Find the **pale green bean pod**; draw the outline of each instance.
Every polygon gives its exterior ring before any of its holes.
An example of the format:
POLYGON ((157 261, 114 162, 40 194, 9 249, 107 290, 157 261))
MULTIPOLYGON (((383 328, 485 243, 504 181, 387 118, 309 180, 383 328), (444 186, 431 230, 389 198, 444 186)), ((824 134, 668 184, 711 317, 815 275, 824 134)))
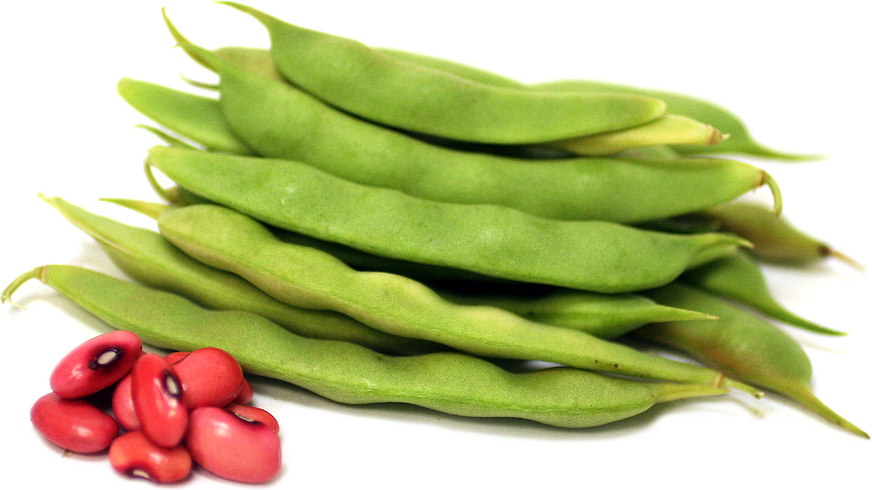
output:
POLYGON ((610 377, 575 369, 559 367, 521 374, 513 374, 479 358, 456 353, 436 353, 419 356, 389 357, 350 343, 299 337, 260 316, 248 312, 206 310, 179 296, 145 287, 82 268, 71 266, 49 265, 35 268, 15 279, 0 297, 3 302, 10 301, 12 293, 28 280, 38 279, 114 328, 132 331, 152 346, 185 351, 206 347, 215 347, 225 350, 238 360, 246 372, 285 381, 335 401, 350 404, 364 404, 400 402, 467 417, 503 417, 525 419, 560 427, 576 428, 597 426, 624 419, 645 411, 655 404, 679 399, 723 394, 727 390, 710 386, 646 382, 610 377))
POLYGON ((548 361, 568 366, 664 380, 722 385, 748 390, 747 386, 722 378, 719 373, 688 364, 645 354, 628 347, 573 330, 532 322, 498 308, 466 306, 451 303, 423 284, 405 277, 386 273, 356 271, 334 257, 319 250, 290 244, 277 239, 261 224, 245 215, 217 205, 194 205, 181 208, 169 208, 160 214, 158 224, 161 234, 191 256, 211 266, 238 274, 274 298, 299 307, 337 311, 379 330, 403 337, 427 340, 480 356, 497 358, 548 361))
POLYGON ((435 344, 386 334, 338 313, 299 308, 275 300, 236 275, 215 269, 191 258, 154 231, 125 224, 90 212, 57 197, 43 199, 73 224, 93 237, 118 268, 131 278, 148 286, 181 294, 206 307, 217 309, 249 311, 265 317, 300 336, 353 342, 381 352, 408 354, 428 352, 445 349, 435 344))
POLYGON ((688 269, 735 252, 745 241, 723 234, 676 235, 642 230, 610 222, 546 220, 501 206, 456 204, 427 201, 390 189, 363 186, 320 171, 299 162, 228 155, 157 146, 151 149, 146 162, 195 195, 240 211, 270 225, 388 257, 465 270, 497 278, 554 285, 599 292, 631 292, 667 284, 688 269))
POLYGON ((353 40, 296 26, 249 7, 232 2, 220 2, 250 14, 264 25, 270 33, 272 58, 279 72, 294 84, 345 111, 378 123, 410 131, 464 141, 509 144, 539 143, 605 132, 639 125, 661 117, 667 106, 659 99, 625 94, 597 93, 562 93, 519 90, 478 83, 437 70, 399 60, 353 40))

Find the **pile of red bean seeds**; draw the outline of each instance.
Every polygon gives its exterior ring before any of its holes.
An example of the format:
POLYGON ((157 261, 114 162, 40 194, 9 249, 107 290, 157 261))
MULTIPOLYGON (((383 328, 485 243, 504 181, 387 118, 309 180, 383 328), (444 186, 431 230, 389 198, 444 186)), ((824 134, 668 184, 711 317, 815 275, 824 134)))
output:
POLYGON ((38 431, 52 443, 70 452, 90 454, 108 451, 109 463, 120 473, 162 483, 177 482, 187 478, 195 464, 217 476, 238 482, 261 483, 273 479, 281 468, 281 450, 276 419, 265 410, 248 405, 254 395, 238 362, 226 351, 209 347, 187 352, 173 352, 164 357, 143 351, 141 339, 131 332, 117 330, 90 339, 67 354, 54 369, 50 378, 51 392, 38 399, 31 410, 31 420, 38 431), (111 398, 111 406, 101 410, 98 400, 111 398))

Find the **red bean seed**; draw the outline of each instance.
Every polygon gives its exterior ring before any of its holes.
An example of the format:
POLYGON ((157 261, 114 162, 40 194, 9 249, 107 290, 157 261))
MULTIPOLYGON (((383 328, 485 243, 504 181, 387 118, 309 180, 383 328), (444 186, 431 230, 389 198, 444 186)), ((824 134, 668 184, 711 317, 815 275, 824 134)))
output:
POLYGON ((114 440, 109 449, 109 458, 111 466, 117 471, 126 475, 144 478, 157 483, 170 483, 177 482, 188 476, 192 467, 192 460, 187 450, 181 445, 171 448, 166 448, 155 445, 142 432, 135 431, 125 433, 114 440))
POLYGON ((203 406, 210 406, 221 407, 233 401, 239 395, 244 379, 243 371, 238 362, 227 352, 217 348, 208 347, 195 350, 173 365, 173 369, 182 385, 183 395, 186 406, 192 409, 203 406))
POLYGON ((278 434, 280 429, 277 419, 267 411, 261 408, 242 404, 232 403, 224 407, 226 410, 247 421, 254 421, 262 423, 278 434))
POLYGON ((239 393, 232 403, 241 404, 245 404, 250 402, 253 398, 253 390, 249 382, 245 379, 243 379, 242 386, 239 393))
POLYGON ((183 351, 179 351, 177 352, 172 352, 163 357, 171 366, 185 357, 190 353, 183 351))
POLYGON ((52 372, 50 378, 51 389, 61 397, 71 399, 79 398, 93 394, 117 382, 131 370, 142 351, 142 344, 139 338, 131 332, 119 330, 97 336, 81 344, 66 355, 57 365, 52 372))
POLYGON ((222 478, 245 483, 262 483, 273 479, 281 469, 281 448, 278 434, 261 422, 249 422, 222 408, 214 407, 200 407, 191 411, 189 429, 184 442, 194 461, 206 470, 222 478))
POLYGON ((155 354, 145 354, 137 361, 131 373, 131 390, 133 406, 144 433, 154 443, 163 447, 173 447, 179 444, 184 435, 188 420, 188 411, 183 401, 181 385, 171 366, 161 357, 155 354))
POLYGON ((88 454, 102 451, 108 448, 114 438, 118 435, 119 427, 115 420, 109 415, 84 400, 75 400, 65 399, 52 392, 39 398, 31 408, 31 420, 35 428, 48 440, 54 444, 66 450, 78 453, 88 454))
POLYGON ((127 375, 118 383, 112 395, 112 408, 114 416, 117 421, 122 428, 127 431, 136 431, 141 430, 141 425, 135 411, 132 396, 132 379, 130 375, 127 375))

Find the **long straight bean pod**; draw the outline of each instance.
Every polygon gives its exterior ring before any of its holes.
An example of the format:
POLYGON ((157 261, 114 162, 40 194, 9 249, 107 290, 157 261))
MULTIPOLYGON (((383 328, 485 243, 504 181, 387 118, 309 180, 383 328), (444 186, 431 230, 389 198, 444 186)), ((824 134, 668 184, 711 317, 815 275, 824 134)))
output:
POLYGON ((725 389, 708 386, 647 382, 609 377, 575 369, 559 367, 523 374, 513 374, 481 359, 457 353, 436 353, 419 356, 389 357, 351 343, 302 338, 257 315, 248 312, 206 310, 180 296, 152 289, 76 266, 48 265, 33 269, 17 278, 1 295, 6 302, 21 284, 31 279, 39 280, 113 327, 131 331, 153 346, 188 351, 207 346, 223 349, 236 358, 247 372, 288 382, 338 402, 352 404, 396 402, 412 404, 451 414, 474 417, 506 417, 527 419, 555 426, 575 428, 597 426, 636 415, 657 403, 678 399, 723 394, 725 389))
POLYGON ((189 191, 208 200, 225 205, 271 225, 389 257, 467 270, 500 278, 602 292, 630 292, 666 284, 689 268, 732 253, 745 241, 725 234, 674 235, 637 229, 620 224, 598 221, 568 221, 546 220, 501 206, 443 203, 420 199, 394 190, 364 186, 337 177, 298 162, 226 155, 159 146, 151 148, 146 162, 189 191))
POLYGON ((862 437, 869 438, 868 434, 836 413, 819 399, 811 390, 812 368, 810 360, 800 344, 778 327, 719 298, 689 286, 675 283, 650 292, 650 296, 660 303, 715 314, 719 319, 711 320, 652 324, 635 331, 642 337, 676 348, 705 364, 751 384, 780 393, 802 405, 832 423, 862 437))
POLYGON ((723 258, 687 272, 680 277, 681 281, 698 287, 711 293, 735 300, 776 320, 813 332, 829 335, 845 335, 845 332, 834 330, 802 317, 787 309, 774 297, 767 284, 765 276, 756 261, 746 252, 741 251, 733 256, 723 258))
POLYGON ((252 15, 266 27, 270 34, 272 57, 279 72, 296 85, 345 111, 379 123, 411 131, 464 141, 513 144, 546 142, 635 126, 655 119, 665 114, 665 103, 654 98, 623 94, 540 93, 528 90, 518 90, 477 83, 442 71, 406 62, 384 54, 357 41, 292 25, 252 8, 231 2, 222 2, 252 15))
POLYGON ((249 311, 265 317, 301 336, 354 342, 381 352, 411 354, 439 350, 439 346, 426 342, 390 335, 371 328, 341 314, 294 307, 276 300, 237 276, 208 266, 191 258, 154 231, 125 224, 90 212, 57 197, 43 198, 73 224, 93 237, 118 268, 132 278, 146 285, 183 295, 204 306, 211 308, 249 311))
POLYGON ((400 132, 369 123, 330 107, 289 84, 246 71, 209 51, 191 44, 182 44, 189 54, 212 67, 220 76, 220 103, 224 116, 236 136, 261 156, 301 161, 343 178, 363 184, 396 189, 421 198, 444 202, 503 205, 545 218, 572 220, 604 220, 626 223, 647 221, 703 210, 734 199, 765 185, 772 189, 776 209, 780 208, 780 194, 773 178, 765 171, 747 163, 724 159, 678 159, 656 160, 569 158, 542 160, 519 158, 449 148, 429 143, 400 132))
POLYGON ((362 272, 352 269, 334 257, 319 250, 278 241, 264 226, 248 216, 220 206, 196 205, 167 210, 159 215, 158 226, 162 235, 195 258, 217 268, 238 274, 276 299, 301 307, 330 309, 347 315, 371 327, 396 335, 435 342, 480 356, 499 358, 547 361, 574 367, 663 380, 737 387, 756 394, 756 390, 722 377, 720 373, 693 365, 645 354, 624 345, 602 340, 583 332, 532 322, 506 311, 495 308, 462 306, 447 301, 423 284, 402 276, 378 272, 362 272))

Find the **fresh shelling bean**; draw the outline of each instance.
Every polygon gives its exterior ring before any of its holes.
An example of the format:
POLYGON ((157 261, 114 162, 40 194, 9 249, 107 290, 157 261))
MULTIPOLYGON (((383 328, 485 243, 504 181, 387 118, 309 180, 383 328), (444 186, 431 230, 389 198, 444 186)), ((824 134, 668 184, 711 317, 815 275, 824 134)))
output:
POLYGON ((135 412, 145 435, 158 446, 172 448, 180 443, 186 431, 188 419, 188 410, 182 398, 182 385, 169 364, 161 357, 155 354, 147 354, 138 359, 131 373, 131 394, 135 412))
POLYGON ((762 271, 754 259, 747 252, 740 252, 735 255, 718 260, 687 272, 681 276, 680 280, 712 293, 735 300, 775 319, 812 332, 829 335, 846 335, 846 333, 828 328, 806 319, 790 311, 778 302, 769 289, 762 271))
POLYGON ((119 427, 113 418, 85 400, 77 399, 65 399, 52 392, 40 397, 33 406, 30 413, 31 420, 35 428, 50 442, 63 449, 73 452, 87 454, 100 452, 108 448, 114 438, 118 435, 119 427))
POLYGON ((375 188, 346 181, 298 162, 227 155, 157 146, 150 150, 146 164, 158 169, 179 185, 204 198, 235 209, 271 225, 389 257, 463 269, 494 277, 602 292, 631 292, 666 284, 688 269, 730 254, 746 242, 726 234, 676 235, 642 230, 610 222, 546 220, 500 206, 441 203, 423 200, 389 189, 375 188))
POLYGON ((465 141, 514 144, 546 142, 635 126, 656 119, 664 114, 667 105, 657 99, 632 95, 603 93, 588 94, 543 93, 502 88, 466 81, 446 73, 400 61, 352 40, 297 27, 251 8, 231 2, 223 2, 253 16, 268 29, 272 43, 271 51, 277 70, 294 83, 329 103, 369 120, 411 131, 465 141))
POLYGON ((185 438, 185 444, 195 462, 208 471, 218 476, 234 481, 246 483, 262 483, 273 479, 281 469, 281 443, 275 430, 262 422, 241 417, 234 412, 217 407, 200 407, 191 411, 190 426, 185 438))
POLYGON ((442 343, 462 351, 486 357, 548 361, 579 368, 674 381, 729 386, 755 391, 722 377, 719 373, 658 357, 648 356, 623 345, 607 342, 581 332, 535 323, 508 312, 494 308, 466 306, 450 303, 424 285, 404 276, 375 272, 359 272, 320 250, 288 244, 277 239, 262 225, 246 215, 216 205, 195 205, 176 209, 167 208, 159 217, 158 226, 163 235, 182 250, 209 265, 239 275, 277 299, 301 307, 338 311, 380 330, 397 335, 442 343))
POLYGON ((131 377, 127 375, 118 383, 113 391, 111 404, 114 417, 122 428, 126 431, 141 431, 142 427, 136 414, 135 408, 133 404, 131 377))
POLYGON ((52 371, 50 378, 51 390, 63 398, 74 399, 93 394, 115 383, 130 372, 142 352, 142 344, 139 338, 129 332, 113 331, 96 337, 80 345, 65 356, 52 371))
POLYGON ((170 448, 162 447, 155 444, 140 431, 130 431, 116 438, 112 443, 109 449, 109 458, 111 466, 117 471, 125 475, 142 478, 158 483, 174 483, 185 479, 190 473, 193 465, 191 457, 187 449, 181 445, 170 448))
MULTIPOLYGON (((543 161, 456 150, 427 143, 402 133, 364 122, 335 109, 286 83, 260 77, 221 60, 211 52, 190 44, 182 44, 187 51, 208 61, 221 78, 219 104, 234 134, 261 156, 301 161, 342 178, 362 184, 396 189, 414 196, 435 201, 471 204, 497 204, 549 219, 576 220, 606 220, 624 223, 647 221, 703 210, 738 197, 767 184, 773 192, 776 210, 781 207, 780 190, 771 175, 747 163, 723 159, 682 159, 654 160, 567 158, 543 161)), ((137 99, 137 106, 151 105, 150 98, 137 99)))
MULTIPOLYGON (((99 453, 108 449, 108 459, 115 470, 128 476, 145 478, 157 483, 173 483, 186 479, 194 464, 183 439, 187 434, 204 463, 217 468, 215 473, 238 481, 263 482, 272 478, 281 467, 281 453, 278 439, 279 423, 267 410, 247 405, 253 395, 251 387, 241 374, 241 367, 227 352, 211 347, 203 347, 192 351, 173 352, 164 357, 141 351, 131 371, 117 383, 99 392, 110 395, 112 412, 106 413, 93 402, 95 397, 68 399, 52 392, 38 399, 31 409, 31 419, 34 426, 48 441, 67 451, 85 454, 99 453), (177 402, 185 387, 174 378, 170 362, 180 367, 188 382, 189 398, 199 405, 196 410, 215 407, 233 418, 204 417, 211 423, 191 423, 187 405, 180 431, 178 418, 169 413, 179 406, 177 402), (229 447, 244 452, 234 464, 225 459, 229 447), (232 471, 226 471, 233 464, 240 466, 232 471), (246 456, 255 456, 252 473, 252 461, 246 456), (221 385, 235 387, 230 392, 221 385), (140 416, 146 423, 143 431, 140 416), (125 432, 119 436, 119 425, 125 432), (168 438, 178 438, 174 444, 168 438), (262 435, 268 431, 273 437, 262 435), (202 373, 214 379, 206 379, 202 373)), ((118 330, 87 340, 70 353, 82 353, 121 337, 127 344, 134 338, 141 348, 139 337, 134 332, 118 330)), ((7 291, 0 297, 4 302, 10 299, 7 291)))
POLYGON ((818 238, 811 236, 796 228, 783 217, 772 214, 759 204, 743 202, 730 202, 701 213, 706 218, 712 219, 724 231, 734 233, 747 239, 755 245, 749 251, 761 261, 795 264, 804 264, 815 263, 827 257, 833 257, 861 270, 862 266, 849 257, 818 238))
POLYGON ((848 431, 868 439, 868 434, 827 407, 811 390, 812 369, 811 362, 799 343, 776 326, 725 301, 689 286, 675 283, 649 292, 651 297, 664 304, 705 312, 718 316, 715 320, 661 323, 648 325, 636 331, 640 337, 659 342, 685 352, 699 361, 759 387, 780 393, 796 401, 830 422, 848 431))
POLYGON ((40 196, 72 223, 93 237, 116 265, 130 277, 147 285, 185 295, 206 306, 219 309, 240 309, 260 314, 302 336, 352 341, 379 351, 393 353, 419 353, 435 350, 436 346, 430 343, 397 337, 382 333, 340 314, 292 307, 272 298, 237 276, 209 267, 183 253, 154 231, 128 225, 90 212, 60 198, 40 196))
POLYGON ((203 406, 224 406, 232 402, 240 394, 244 378, 242 369, 238 362, 229 354, 223 350, 212 347, 205 347, 193 351, 188 355, 172 364, 172 368, 180 383, 183 401, 188 410, 203 406))
POLYGON ((286 381, 336 401, 353 404, 403 402, 453 414, 475 417, 509 417, 526 419, 563 427, 592 427, 627 418, 645 411, 655 404, 678 399, 723 394, 728 390, 714 386, 638 381, 562 367, 550 368, 530 373, 512 374, 482 359, 458 353, 437 353, 418 356, 389 357, 351 343, 301 338, 259 316, 247 312, 206 310, 177 295, 152 289, 76 266, 50 265, 36 268, 20 276, 4 291, 2 298, 7 301, 19 286, 30 279, 37 279, 112 326, 133 331, 150 345, 178 350, 189 350, 209 346, 220 348, 234 356, 247 372, 286 381))

